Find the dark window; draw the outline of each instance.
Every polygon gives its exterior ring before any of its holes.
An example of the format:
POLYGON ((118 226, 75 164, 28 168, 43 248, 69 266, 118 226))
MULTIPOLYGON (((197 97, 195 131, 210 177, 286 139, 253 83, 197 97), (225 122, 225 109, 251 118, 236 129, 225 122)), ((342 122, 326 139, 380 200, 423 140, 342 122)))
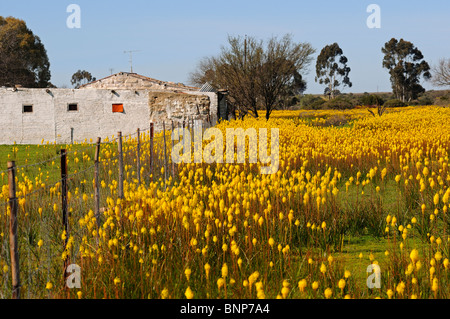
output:
POLYGON ((74 103, 70 103, 72 104, 68 104, 68 111, 78 111, 78 104, 74 103))
POLYGON ((122 113, 124 112, 124 108, 123 104, 113 104, 112 107, 112 112, 115 113, 122 113))
POLYGON ((33 111, 33 105, 23 105, 23 113, 32 113, 33 111))

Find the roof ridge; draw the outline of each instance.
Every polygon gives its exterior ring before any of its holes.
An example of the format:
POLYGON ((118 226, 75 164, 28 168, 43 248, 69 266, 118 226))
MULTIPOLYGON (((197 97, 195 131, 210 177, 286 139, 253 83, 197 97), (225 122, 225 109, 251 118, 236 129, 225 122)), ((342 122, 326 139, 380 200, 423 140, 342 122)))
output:
POLYGON ((125 72, 117 72, 119 73, 112 74, 108 76, 88 83, 81 86, 80 87, 80 88, 87 87, 87 86, 92 84, 97 83, 110 78, 114 76, 122 75, 126 74, 140 79, 145 80, 152 82, 154 82, 160 85, 163 84, 167 84, 174 87, 178 88, 182 88, 193 89, 198 90, 199 88, 191 86, 188 86, 182 83, 177 83, 169 81, 158 80, 158 79, 148 77, 137 73, 125 72))

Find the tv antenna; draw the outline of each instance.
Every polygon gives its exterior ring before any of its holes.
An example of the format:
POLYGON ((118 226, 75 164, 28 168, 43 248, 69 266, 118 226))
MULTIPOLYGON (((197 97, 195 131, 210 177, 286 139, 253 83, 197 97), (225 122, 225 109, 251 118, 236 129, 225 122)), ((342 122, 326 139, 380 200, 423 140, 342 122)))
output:
POLYGON ((133 73, 133 53, 140 52, 142 51, 138 50, 131 50, 129 51, 124 51, 125 54, 130 54, 130 61, 129 59, 130 65, 130 73, 133 73))

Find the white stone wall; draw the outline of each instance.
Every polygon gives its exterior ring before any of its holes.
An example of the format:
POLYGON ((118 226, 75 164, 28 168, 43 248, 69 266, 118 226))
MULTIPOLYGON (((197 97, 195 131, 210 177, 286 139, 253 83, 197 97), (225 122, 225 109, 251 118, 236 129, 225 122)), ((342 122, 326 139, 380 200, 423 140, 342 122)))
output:
MULTIPOLYGON (((121 131, 123 135, 128 135, 136 132, 137 128, 144 130, 148 129, 150 125, 149 90, 117 90, 115 95, 111 90, 91 89, 76 90, 72 89, 52 89, 48 92, 44 89, 27 89, 19 88, 17 92, 10 89, 0 88, 0 144, 39 144, 42 140, 62 144, 71 143, 71 131, 73 127, 73 138, 75 142, 93 139, 117 136, 117 132, 121 131), (113 103, 124 103, 124 113, 112 113, 112 107, 113 103), (78 103, 78 111, 68 112, 68 103, 78 103), (33 105, 33 113, 23 113, 23 104, 33 105)), ((211 100, 211 115, 214 125, 217 120, 217 96, 213 93, 193 93, 195 94, 208 95, 211 100)), ((188 94, 193 94, 190 90, 188 94)))

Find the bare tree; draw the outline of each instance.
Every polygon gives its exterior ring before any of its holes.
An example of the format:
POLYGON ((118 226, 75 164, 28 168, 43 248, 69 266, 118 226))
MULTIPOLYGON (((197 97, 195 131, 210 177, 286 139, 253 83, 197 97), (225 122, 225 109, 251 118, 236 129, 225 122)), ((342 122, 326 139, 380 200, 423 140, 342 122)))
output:
POLYGON ((433 77, 432 80, 433 84, 437 86, 450 86, 450 59, 440 59, 437 65, 432 68, 433 77))
POLYGON ((258 93, 256 89, 256 80, 262 57, 262 42, 253 37, 233 37, 229 36, 228 41, 229 47, 222 46, 220 55, 216 57, 205 57, 199 63, 196 70, 190 74, 190 83, 196 85, 200 86, 207 82, 219 89, 227 89, 229 93, 228 97, 238 114, 239 118, 244 118, 250 111, 253 116, 258 117, 258 93))
POLYGON ((309 43, 301 43, 297 44, 292 41, 292 37, 288 34, 279 40, 275 37, 270 38, 264 52, 264 56, 262 65, 258 79, 259 83, 259 90, 264 107, 266 111, 266 119, 269 119, 272 110, 277 106, 277 102, 280 101, 280 97, 286 92, 285 88, 291 84, 301 72, 305 70, 312 60, 311 56, 315 51, 309 43))
POLYGON ((280 40, 275 37, 270 38, 265 47, 263 41, 253 37, 228 37, 228 47, 222 46, 220 54, 216 57, 206 57, 199 62, 197 70, 190 74, 190 83, 197 85, 201 85, 207 82, 218 88, 228 89, 231 104, 235 106, 239 118, 243 118, 248 114, 258 118, 258 110, 262 108, 266 109, 266 118, 268 119, 273 109, 281 103, 280 97, 287 92, 286 86, 298 80, 298 75, 305 70, 311 61, 311 56, 315 51, 309 43, 294 44, 290 35, 286 35, 280 40))

